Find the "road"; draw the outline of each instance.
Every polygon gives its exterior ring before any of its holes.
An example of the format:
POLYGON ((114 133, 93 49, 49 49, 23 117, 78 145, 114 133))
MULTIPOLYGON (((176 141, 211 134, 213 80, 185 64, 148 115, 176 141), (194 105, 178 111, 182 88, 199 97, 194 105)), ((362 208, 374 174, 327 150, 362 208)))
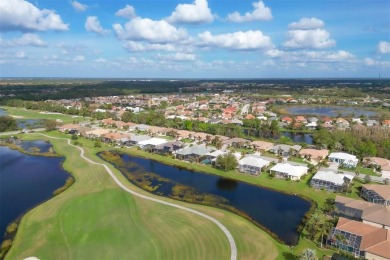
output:
POLYGON ((44 134, 37 134, 44 136, 48 138, 62 140, 67 140, 67 144, 80 150, 80 156, 87 161, 92 164, 99 165, 105 168, 109 175, 120 188, 129 193, 135 196, 161 204, 181 209, 192 213, 196 215, 200 216, 209 220, 216 224, 225 234, 228 240, 230 245, 231 255, 230 260, 237 260, 237 249, 235 241, 232 235, 228 229, 220 222, 216 219, 210 216, 196 210, 192 209, 176 204, 168 202, 152 197, 147 196, 134 191, 127 187, 120 181, 106 164, 99 163, 92 160, 84 156, 84 148, 71 144, 71 140, 66 138, 60 138, 48 136, 44 134))
POLYGON ((245 115, 248 114, 249 110, 250 104, 246 104, 246 106, 245 104, 241 110, 241 115, 245 115))

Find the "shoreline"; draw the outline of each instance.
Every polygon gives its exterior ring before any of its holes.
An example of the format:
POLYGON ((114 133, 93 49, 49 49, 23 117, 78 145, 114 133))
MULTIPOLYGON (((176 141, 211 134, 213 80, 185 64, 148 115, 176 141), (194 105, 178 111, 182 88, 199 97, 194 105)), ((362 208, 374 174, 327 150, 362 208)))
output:
MULTIPOLYGON (((306 224, 308 218, 314 211, 318 207, 318 203, 314 200, 304 195, 285 191, 265 186, 258 184, 251 183, 244 180, 236 179, 229 177, 210 172, 205 169, 203 170, 191 168, 190 163, 188 167, 176 164, 175 163, 175 159, 171 159, 172 161, 171 163, 152 157, 153 156, 148 157, 148 156, 135 153, 127 152, 125 151, 130 151, 130 149, 125 150, 117 149, 110 151, 118 151, 135 157, 147 159, 160 163, 171 166, 186 170, 193 172, 200 172, 206 174, 227 178, 242 182, 246 184, 278 192, 288 195, 296 196, 309 202, 310 204, 310 208, 305 214, 300 222, 296 231, 299 233, 297 244, 293 246, 299 245, 299 241, 302 236, 303 230, 306 224)), ((290 246, 283 241, 268 229, 264 227, 260 224, 254 221, 250 218, 246 218, 246 219, 260 228, 267 233, 280 244, 290 246)), ((114 167, 120 171, 124 175, 119 168, 114 165, 114 167)), ((199 203, 187 202, 188 203, 198 204, 199 203)), ((129 181, 134 185, 138 187, 139 186, 129 181)), ((225 210, 230 210, 223 208, 219 208, 225 210)), ((235 214, 236 212, 229 211, 235 214)), ((208 206, 213 207, 215 206, 205 205, 208 206)), ((124 176, 126 179, 128 177, 124 176)), ((169 159, 171 158, 165 157, 169 159)), ((244 216, 238 215, 242 217, 244 216)))
MULTIPOLYGON (((10 144, 4 143, 6 144, 0 144, 0 146, 8 147, 9 149, 17 151, 21 153, 29 156, 40 157, 62 158, 62 159, 59 165, 62 170, 66 171, 69 175, 64 184, 56 189, 52 192, 50 197, 30 207, 25 210, 18 216, 14 219, 11 222, 7 223, 7 228, 11 225, 15 223, 17 225, 16 229, 12 232, 8 233, 6 229, 5 234, 0 234, 0 243, 4 243, 5 241, 10 240, 11 246, 7 248, 3 251, 1 251, 0 259, 4 259, 11 248, 12 248, 13 242, 18 232, 20 223, 25 215, 32 210, 41 205, 47 202, 69 189, 75 183, 75 179, 73 175, 62 166, 66 158, 56 153, 49 153, 51 152, 43 153, 35 152, 31 153, 20 147, 14 144, 10 144), (71 179, 73 181, 67 181, 71 179)), ((52 146, 52 147, 54 151, 54 147, 52 146)))

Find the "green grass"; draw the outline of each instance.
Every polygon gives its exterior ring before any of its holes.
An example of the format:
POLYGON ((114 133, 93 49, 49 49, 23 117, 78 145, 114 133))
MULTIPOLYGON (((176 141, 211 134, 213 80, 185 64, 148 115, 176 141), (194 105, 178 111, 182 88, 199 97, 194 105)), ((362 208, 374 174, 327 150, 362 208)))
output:
POLYGON ((22 108, 6 107, 2 106, 0 109, 4 109, 7 110, 8 115, 20 117, 24 119, 48 119, 55 120, 57 119, 62 120, 63 123, 71 123, 74 121, 89 121, 89 118, 81 117, 73 117, 72 115, 60 114, 43 114, 39 113, 40 111, 33 110, 29 110, 22 108))
POLYGON ((364 174, 374 176, 381 176, 381 175, 373 171, 374 170, 370 168, 366 168, 359 166, 355 169, 361 174, 364 174))
MULTIPOLYGON (((93 165, 79 158, 79 152, 74 148, 66 145, 65 140, 57 140, 49 139, 57 152, 66 157, 63 167, 75 176, 76 182, 69 189, 27 213, 22 220, 12 248, 7 255, 6 259, 22 259, 32 255, 42 259, 159 259, 226 259, 230 257, 229 245, 227 239, 220 229, 210 221, 185 211, 138 198, 123 191, 115 184, 101 166, 93 165)), ((212 216, 221 221, 233 235, 237 244, 239 259, 283 259, 282 253, 289 249, 285 246, 280 245, 266 233, 243 218, 231 213, 219 209, 198 205, 194 205, 159 197, 161 199, 196 209, 212 216)), ((86 156, 95 161, 102 162, 95 153, 109 148, 105 145, 99 149, 93 147, 92 141, 81 138, 79 139, 86 151, 86 156)), ((156 197, 132 185, 115 169, 109 165, 119 179, 129 187, 137 192, 156 197)), ((47 139, 36 134, 22 136, 32 139, 47 139)), ((50 132, 49 135, 62 137, 66 136, 57 132, 50 132)))

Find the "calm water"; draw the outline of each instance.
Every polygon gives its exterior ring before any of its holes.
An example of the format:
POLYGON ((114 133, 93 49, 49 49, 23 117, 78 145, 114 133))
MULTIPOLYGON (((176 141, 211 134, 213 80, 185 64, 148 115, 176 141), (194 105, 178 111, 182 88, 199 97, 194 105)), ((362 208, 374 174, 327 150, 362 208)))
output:
POLYGON ((315 115, 322 116, 337 117, 339 113, 344 117, 345 116, 349 116, 353 113, 355 117, 359 117, 359 116, 363 115, 367 117, 371 117, 376 115, 376 113, 372 111, 362 109, 358 107, 351 107, 335 106, 317 107, 293 106, 289 106, 284 108, 290 113, 296 115, 315 115))
MULTIPOLYGON (((290 245, 296 245, 299 235, 297 231, 298 226, 306 212, 310 209, 310 203, 302 198, 251 185, 241 182, 212 175, 190 171, 167 165, 154 161, 122 154, 121 157, 123 161, 132 165, 128 170, 132 172, 141 170, 147 172, 152 172, 162 177, 183 185, 194 188, 199 192, 211 194, 227 199, 230 205, 250 216, 254 221, 265 227, 278 236, 281 240, 290 245)), ((161 194, 168 197, 171 192, 172 184, 157 183, 152 184, 163 184, 154 193, 161 194)))
POLYGON ((52 146, 50 143, 43 140, 34 140, 30 141, 21 141, 20 147, 21 146, 24 150, 28 151, 31 149, 38 148, 40 149, 39 152, 44 153, 49 152, 49 151, 52 146))
POLYGON ((310 134, 299 133, 287 132, 283 132, 282 135, 287 137, 291 139, 293 142, 298 143, 305 143, 309 145, 312 145, 313 143, 313 136, 310 134))
MULTIPOLYGON (((312 145, 313 143, 313 138, 311 134, 298 133, 294 132, 281 132, 281 135, 290 138, 293 142, 298 143, 305 143, 309 145, 312 145)), ((251 134, 253 136, 259 137, 259 130, 255 130, 249 129, 244 128, 243 131, 244 134, 248 136, 248 134, 251 134)), ((280 137, 276 137, 278 138, 272 138, 275 140, 279 140, 280 137)))
MULTIPOLYGON (((58 188, 64 185, 67 178, 71 175, 61 168, 62 158, 58 158, 37 156, 30 156, 8 148, 4 146, 0 146, 0 227, 0 240, 5 231, 7 225, 26 212, 33 207, 52 197, 52 193, 58 188)), ((44 141, 41 148, 38 142, 34 141, 34 146, 40 148, 44 151, 48 145, 44 141)))
POLYGON ((7 112, 5 110, 1 109, 0 110, 0 116, 6 116, 7 114, 7 112))

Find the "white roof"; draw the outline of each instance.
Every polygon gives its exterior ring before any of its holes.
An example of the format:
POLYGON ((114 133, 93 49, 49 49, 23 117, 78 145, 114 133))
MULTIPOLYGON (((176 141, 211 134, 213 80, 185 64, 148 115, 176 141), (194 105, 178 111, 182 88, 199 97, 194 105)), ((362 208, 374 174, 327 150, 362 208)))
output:
POLYGON ((284 173, 291 176, 300 177, 306 174, 308 170, 308 167, 304 166, 295 166, 291 164, 287 163, 278 163, 269 170, 274 171, 284 173))
POLYGON ((358 159, 357 160, 356 156, 346 153, 340 152, 334 152, 332 153, 327 157, 331 158, 335 158, 343 160, 348 160, 357 161, 358 159))
POLYGON ((326 181, 333 183, 337 185, 343 185, 344 181, 344 178, 347 178, 351 180, 355 177, 354 176, 346 174, 338 174, 331 171, 319 171, 313 176, 313 180, 314 179, 326 181))
POLYGON ((264 166, 268 166, 271 162, 255 156, 247 155, 249 156, 244 157, 243 159, 239 160, 239 165, 247 165, 261 168, 264 166))
POLYGON ((205 154, 213 157, 218 157, 219 155, 223 155, 227 153, 226 151, 218 150, 205 154))
POLYGON ((140 146, 151 145, 160 145, 168 142, 168 140, 160 138, 150 138, 152 139, 145 140, 138 143, 140 146))

